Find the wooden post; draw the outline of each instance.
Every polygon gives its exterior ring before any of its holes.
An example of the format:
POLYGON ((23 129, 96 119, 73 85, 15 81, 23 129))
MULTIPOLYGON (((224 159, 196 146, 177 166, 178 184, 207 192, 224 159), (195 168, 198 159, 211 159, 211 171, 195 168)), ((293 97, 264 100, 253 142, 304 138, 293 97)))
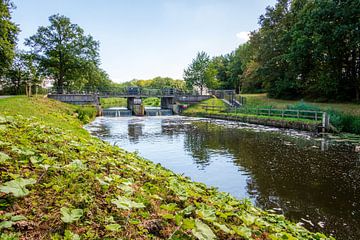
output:
POLYGON ((301 117, 300 116, 300 112, 301 111, 297 110, 297 118, 301 117))
POLYGON ((322 122, 323 132, 324 132, 329 129, 329 121, 330 119, 328 114, 326 113, 328 112, 324 112, 323 115, 322 122))
POLYGON ((284 118, 284 111, 283 109, 281 114, 282 118, 284 118))
POLYGON ((315 113, 315 120, 316 122, 318 118, 317 114, 317 110, 315 113))

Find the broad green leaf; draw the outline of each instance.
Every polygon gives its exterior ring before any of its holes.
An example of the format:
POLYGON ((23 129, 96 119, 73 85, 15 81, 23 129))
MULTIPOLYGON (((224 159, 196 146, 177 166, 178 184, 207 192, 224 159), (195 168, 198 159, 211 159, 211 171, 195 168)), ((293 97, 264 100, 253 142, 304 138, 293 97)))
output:
POLYGON ((65 229, 64 240, 79 240, 81 239, 79 235, 75 233, 70 232, 72 231, 66 230, 65 229))
POLYGON ((25 216, 21 215, 15 215, 17 216, 12 216, 11 219, 11 221, 16 222, 16 221, 20 221, 27 220, 27 218, 25 216))
POLYGON ((118 196, 117 199, 113 199, 111 202, 117 206, 118 208, 126 210, 131 210, 133 208, 145 208, 145 205, 142 203, 138 203, 129 199, 125 197, 118 196))
POLYGON ((2 163, 6 162, 6 161, 11 159, 10 156, 9 156, 6 154, 2 152, 0 152, 0 163, 2 163))
POLYGON ((199 209, 196 210, 196 214, 202 219, 210 222, 214 222, 216 220, 216 216, 215 213, 216 212, 215 208, 208 206, 204 204, 202 204, 199 209))
POLYGON ((195 227, 196 228, 192 229, 192 233, 197 239, 202 240, 210 240, 217 239, 215 234, 213 232, 210 227, 201 221, 197 219, 195 221, 195 227))
POLYGON ((12 221, 4 221, 0 222, 0 230, 4 228, 11 228, 11 227, 13 223, 12 221))
POLYGON ((243 226, 239 226, 237 227, 233 226, 232 228, 235 232, 238 235, 246 239, 250 239, 252 234, 251 229, 248 228, 243 226))
POLYGON ((16 197, 21 197, 26 196, 29 192, 28 188, 27 190, 26 187, 27 185, 31 185, 36 183, 36 181, 35 179, 31 179, 17 178, 17 179, 6 182, 5 184, 0 186, 0 191, 3 192, 7 193, 11 193, 16 197))
POLYGON ((246 213, 238 217, 244 222, 245 225, 249 226, 253 225, 256 219, 256 217, 246 213))
POLYGON ((83 210, 81 209, 71 209, 64 207, 63 206, 60 210, 60 211, 62 215, 61 220, 66 223, 71 223, 80 219, 83 215, 83 210))
POLYGON ((194 219, 190 218, 185 218, 187 219, 183 219, 183 223, 182 227, 184 230, 188 230, 196 228, 195 227, 195 223, 194 219))
POLYGON ((175 203, 169 203, 171 204, 161 205, 160 208, 161 208, 168 211, 174 211, 178 209, 177 206, 177 204, 175 203))
POLYGON ((216 222, 214 222, 213 225, 217 227, 221 230, 226 233, 231 233, 232 232, 226 225, 220 224, 216 222))
POLYGON ((108 224, 110 225, 106 225, 105 228, 105 229, 109 231, 113 231, 117 232, 121 230, 121 226, 118 224, 108 224))
POLYGON ((173 219, 176 217, 172 214, 166 213, 168 214, 164 214, 161 216, 165 219, 173 219))

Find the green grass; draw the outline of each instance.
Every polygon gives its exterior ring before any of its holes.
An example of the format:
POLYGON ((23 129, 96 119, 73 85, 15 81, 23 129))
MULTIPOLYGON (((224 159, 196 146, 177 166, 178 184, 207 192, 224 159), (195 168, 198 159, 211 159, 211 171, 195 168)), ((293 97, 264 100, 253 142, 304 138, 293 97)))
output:
POLYGON ((55 240, 96 239, 258 239, 331 239, 319 233, 311 233, 302 227, 288 221, 283 216, 270 213, 255 207, 247 200, 238 200, 228 194, 195 182, 181 175, 176 174, 133 153, 129 153, 93 137, 84 130, 76 112, 77 107, 43 98, 14 97, 0 100, 0 239, 51 239, 55 240))
POLYGON ((271 99, 266 96, 266 94, 242 94, 243 97, 246 97, 246 108, 266 108, 287 109, 306 110, 325 111, 330 114, 330 123, 339 131, 351 133, 360 134, 360 104, 352 103, 322 103, 301 101, 285 100, 271 99))
POLYGON ((127 106, 127 99, 125 98, 100 98, 100 102, 102 106, 102 108, 115 107, 122 107, 127 106))
POLYGON ((183 114, 191 116, 205 116, 210 114, 222 116, 231 116, 248 117, 262 119, 277 120, 293 122, 299 122, 307 124, 312 124, 321 123, 318 121, 308 119, 296 118, 289 118, 291 117, 284 118, 276 116, 268 116, 258 115, 245 113, 225 112, 227 111, 227 107, 225 103, 220 99, 214 98, 210 98, 212 99, 205 100, 198 104, 196 104, 190 107, 183 112, 183 114), (210 108, 206 110, 203 106, 209 106, 210 108), (214 107, 213 109, 211 108, 214 107))
POLYGON ((160 98, 152 97, 147 98, 143 99, 143 105, 145 106, 160 107, 160 98))
POLYGON ((191 105, 190 107, 183 111, 183 114, 188 115, 193 115, 191 116, 199 115, 203 115, 207 113, 216 113, 220 112, 221 109, 226 109, 226 104, 220 99, 215 98, 211 98, 201 102, 198 104, 191 105), (203 106, 207 106, 214 107, 214 109, 210 109, 206 111, 203 106))
POLYGON ((316 107, 324 111, 331 109, 356 116, 360 116, 360 104, 352 103, 325 103, 311 102, 299 100, 286 100, 272 99, 267 97, 265 92, 262 94, 241 94, 241 96, 246 97, 246 105, 250 107, 259 107, 264 108, 269 107, 282 109, 286 109, 290 105, 298 104, 302 102, 303 103, 316 107))

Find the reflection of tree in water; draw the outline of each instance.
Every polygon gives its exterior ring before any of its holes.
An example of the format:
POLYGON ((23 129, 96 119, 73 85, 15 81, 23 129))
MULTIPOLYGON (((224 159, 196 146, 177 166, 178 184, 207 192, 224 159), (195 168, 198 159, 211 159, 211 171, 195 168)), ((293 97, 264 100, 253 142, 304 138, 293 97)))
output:
POLYGON ((311 219, 315 225, 312 230, 325 231, 316 224, 320 221, 326 221, 325 230, 330 232, 335 228, 337 238, 360 239, 360 171, 359 156, 352 150, 351 146, 330 145, 328 151, 322 151, 314 146, 314 142, 303 139, 296 139, 273 133, 262 133, 218 127, 211 124, 202 123, 197 125, 187 133, 185 142, 186 150, 191 151, 198 164, 205 166, 209 164, 209 151, 227 149, 236 159, 234 164, 243 168, 251 174, 247 186, 249 195, 255 199, 257 205, 265 209, 276 208, 282 208, 285 215, 297 221, 303 218, 311 219))
POLYGON ((130 142, 134 143, 138 143, 139 139, 139 137, 143 135, 143 130, 142 132, 143 124, 138 123, 132 124, 129 123, 128 126, 128 134, 130 142))

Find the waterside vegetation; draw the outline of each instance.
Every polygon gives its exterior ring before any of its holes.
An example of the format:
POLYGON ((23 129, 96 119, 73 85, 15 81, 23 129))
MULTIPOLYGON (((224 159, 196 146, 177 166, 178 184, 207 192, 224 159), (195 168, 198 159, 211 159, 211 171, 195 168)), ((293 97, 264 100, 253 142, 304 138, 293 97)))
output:
POLYGON ((175 174, 158 165, 92 137, 84 130, 76 112, 76 107, 42 98, 22 98, 0 99, 0 168, 5 170, 0 177, 0 206, 1 216, 0 229, 1 239, 134 239, 294 239, 333 239, 319 233, 311 233, 302 227, 288 221, 282 216, 258 209, 246 200, 238 200, 230 195, 194 182, 183 176, 175 174))

